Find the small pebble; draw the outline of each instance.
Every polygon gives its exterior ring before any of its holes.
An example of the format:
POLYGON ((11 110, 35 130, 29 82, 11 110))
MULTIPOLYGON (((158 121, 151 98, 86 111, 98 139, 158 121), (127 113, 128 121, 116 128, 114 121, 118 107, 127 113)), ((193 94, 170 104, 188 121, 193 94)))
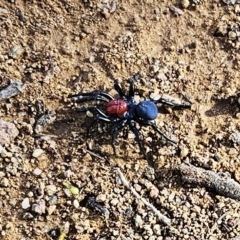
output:
POLYGON ((67 197, 71 197, 72 195, 70 191, 68 191, 70 190, 65 188, 64 190, 63 190, 67 197))
POLYGON ((240 132, 236 130, 230 135, 230 139, 236 144, 239 145, 240 143, 240 132))
POLYGON ((181 149, 180 153, 180 157, 183 158, 187 156, 189 152, 188 148, 185 147, 181 149))
POLYGON ((4 149, 1 144, 0 147, 0 155, 1 153, 4 149))
POLYGON ((37 158, 42 154, 45 152, 41 149, 35 149, 32 155, 34 158, 37 158))
POLYGON ((157 198, 159 195, 159 191, 154 185, 151 189, 151 190, 149 194, 151 198, 157 198))
POLYGON ((155 224, 153 227, 153 231, 156 235, 161 236, 161 228, 159 224, 155 224))
POLYGON ((9 12, 8 11, 7 9, 1 8, 0 9, 0 16, 2 17, 3 16, 7 16, 9 12))
POLYGON ((96 198, 96 202, 105 202, 106 200, 106 195, 104 194, 99 194, 96 198))
POLYGON ((78 200, 76 199, 74 199, 73 204, 73 205, 75 208, 79 208, 80 205, 78 200))
POLYGON ((10 229, 14 228, 14 226, 12 222, 8 222, 5 226, 5 228, 9 230, 10 229))
POLYGON ((49 206, 47 212, 48 210, 48 215, 52 215, 52 214, 55 210, 56 209, 56 205, 51 205, 49 206))
POLYGON ((111 205, 116 206, 119 202, 120 201, 116 198, 115 198, 111 200, 111 205))
POLYGON ((47 185, 45 188, 46 193, 49 197, 50 196, 54 195, 57 191, 57 189, 55 185, 47 185))
POLYGON ((42 215, 40 214, 44 214, 46 211, 46 209, 45 200, 41 199, 38 201, 38 202, 32 205, 31 210, 36 213, 42 215))
POLYGON ((231 155, 237 155, 238 151, 234 148, 230 148, 229 153, 231 155))
MULTIPOLYGON (((18 137, 19 132, 17 128, 14 123, 3 121, 5 120, 0 119, 0 144, 3 146, 10 143, 17 135, 18 137)), ((14 96, 11 91, 7 88, 5 89, 0 91, 0 101, 3 100, 4 100, 12 96, 14 96)))
POLYGON ((19 46, 15 46, 13 47, 9 50, 8 55, 14 59, 16 59, 20 57, 23 52, 23 49, 19 46))
POLYGON ((57 199, 58 199, 56 195, 55 195, 51 196, 51 197, 49 201, 49 204, 52 205, 56 204, 57 203, 57 199))
POLYGON ((33 173, 38 176, 41 175, 42 171, 41 169, 37 168, 35 169, 34 169, 33 173))
POLYGON ((29 198, 24 198, 24 199, 21 204, 23 209, 26 209, 30 207, 30 203, 29 198))
POLYGON ((2 171, 0 171, 0 178, 3 178, 5 175, 6 174, 2 171))
POLYGON ((141 216, 137 214, 135 218, 135 226, 141 228, 143 225, 143 221, 141 216))
POLYGON ((140 192, 142 188, 141 185, 137 184, 134 184, 134 189, 138 192, 140 192))
POLYGON ((173 191, 169 196, 168 198, 169 202, 173 201, 174 197, 175 197, 175 193, 173 191))
POLYGON ((182 0, 181 3, 182 7, 184 8, 188 8, 190 4, 190 1, 188 0, 182 0))
POLYGON ((92 112, 88 111, 87 110, 86 115, 90 118, 92 118, 94 116, 92 112))
POLYGON ((4 149, 3 149, 1 153, 1 157, 3 158, 12 157, 12 153, 8 152, 4 149))
POLYGON ((8 187, 9 185, 9 180, 5 177, 1 179, 0 184, 1 187, 8 187))

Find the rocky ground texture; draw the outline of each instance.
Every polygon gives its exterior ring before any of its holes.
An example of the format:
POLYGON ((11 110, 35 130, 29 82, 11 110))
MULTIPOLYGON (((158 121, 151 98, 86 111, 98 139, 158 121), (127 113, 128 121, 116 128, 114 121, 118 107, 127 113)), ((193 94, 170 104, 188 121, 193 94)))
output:
MULTIPOLYGON (((233 181, 237 189, 240 178, 240 10, 239 1, 216 0, 210 1, 184 0, 174 1, 140 0, 125 1, 117 0, 70 0, 41 0, 0 0, 0 230, 1 239, 21 240, 46 239, 140 239, 159 240, 182 239, 231 239, 240 239, 240 205, 237 190, 229 195, 211 183, 211 177, 202 185, 189 183, 190 175, 183 176, 182 164, 192 165, 209 173, 216 173, 233 181), (191 109, 176 111, 159 106, 159 115, 156 121, 157 126, 170 137, 178 141, 176 146, 168 143, 148 127, 141 127, 141 133, 148 156, 147 160, 143 158, 131 132, 126 128, 121 131, 116 143, 117 154, 113 152, 108 126, 96 124, 91 130, 89 138, 86 137, 86 126, 92 122, 92 113, 79 113, 75 110, 79 107, 68 95, 84 91, 103 90, 117 97, 113 87, 114 81, 119 81, 128 89, 128 79, 133 76, 136 88, 136 101, 140 101, 149 96, 153 98, 165 97, 183 103, 188 99, 192 102, 191 109), (166 217, 167 222, 162 220, 159 213, 166 217)), ((94 101, 83 106, 99 104, 94 101)))

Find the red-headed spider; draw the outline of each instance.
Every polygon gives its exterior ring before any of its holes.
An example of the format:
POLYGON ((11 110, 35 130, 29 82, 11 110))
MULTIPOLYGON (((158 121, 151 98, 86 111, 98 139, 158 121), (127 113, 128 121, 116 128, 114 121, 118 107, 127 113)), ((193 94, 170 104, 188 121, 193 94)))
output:
POLYGON ((121 84, 117 81, 114 85, 115 90, 117 91, 120 97, 119 99, 115 99, 114 97, 107 93, 103 91, 96 90, 91 92, 74 94, 68 97, 75 97, 75 102, 78 103, 89 101, 99 101, 106 102, 106 108, 105 113, 95 106, 85 108, 85 107, 78 109, 78 111, 83 112, 94 110, 97 113, 87 130, 88 134, 90 129, 97 121, 101 121, 107 123, 114 123, 112 127, 111 132, 112 139, 111 142, 115 153, 115 148, 114 143, 117 136, 120 130, 127 124, 135 135, 141 151, 146 158, 146 155, 140 135, 139 130, 136 128, 135 123, 136 122, 141 125, 147 125, 151 127, 168 141, 174 144, 177 142, 171 139, 161 131, 160 131, 156 125, 152 120, 156 119, 158 114, 158 109, 157 104, 160 103, 167 105, 175 109, 186 109, 191 107, 191 104, 179 104, 171 102, 163 98, 156 100, 149 99, 136 104, 134 100, 134 96, 135 92, 133 79, 129 81, 130 85, 129 90, 127 94, 123 91, 121 84))

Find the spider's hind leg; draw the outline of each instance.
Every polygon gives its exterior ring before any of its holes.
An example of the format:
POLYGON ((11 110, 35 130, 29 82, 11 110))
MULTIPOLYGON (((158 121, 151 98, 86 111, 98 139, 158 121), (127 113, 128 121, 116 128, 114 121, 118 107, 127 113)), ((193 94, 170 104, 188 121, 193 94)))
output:
POLYGON ((135 135, 136 136, 136 140, 139 146, 141 152, 144 156, 147 160, 147 155, 143 145, 143 143, 140 137, 140 133, 138 129, 136 127, 133 121, 129 121, 129 124, 130 128, 135 135))
POLYGON ((112 122, 111 119, 107 118, 109 117, 105 117, 98 115, 93 119, 93 120, 89 126, 87 128, 87 136, 89 136, 90 130, 96 123, 96 122, 101 121, 106 123, 110 123, 112 122))
POLYGON ((125 124, 126 126, 127 120, 126 119, 122 120, 121 120, 115 123, 117 124, 113 125, 111 132, 112 137, 111 142, 112 148, 113 146, 114 153, 116 156, 116 149, 114 144, 118 134, 121 129, 124 128, 125 124))
POLYGON ((96 90, 94 91, 85 93, 71 94, 67 97, 72 98, 76 97, 77 99, 74 101, 80 103, 78 102, 90 101, 95 100, 108 102, 110 100, 114 100, 114 97, 107 93, 103 91, 96 90))
POLYGON ((86 107, 78 108, 77 111, 80 112, 85 112, 86 113, 88 111, 95 111, 101 116, 104 118, 108 118, 109 117, 98 108, 93 106, 91 107, 86 107))

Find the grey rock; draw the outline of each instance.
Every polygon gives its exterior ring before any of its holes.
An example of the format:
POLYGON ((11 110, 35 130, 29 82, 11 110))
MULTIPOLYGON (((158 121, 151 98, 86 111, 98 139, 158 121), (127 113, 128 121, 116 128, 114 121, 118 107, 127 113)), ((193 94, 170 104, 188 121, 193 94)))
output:
POLYGON ((2 145, 9 144, 17 135, 18 137, 19 132, 15 125, 12 123, 4 121, 5 120, 0 120, 0 144, 2 145))
POLYGON ((38 201, 38 202, 32 205, 31 210, 36 213, 40 215, 45 213, 46 211, 46 207, 45 200, 41 199, 38 201))
POLYGON ((36 122, 35 128, 34 129, 36 133, 41 133, 46 126, 52 123, 53 123, 56 118, 56 113, 53 111, 48 111, 40 117, 36 122))
POLYGON ((7 99, 8 99, 17 95, 23 91, 25 88, 26 86, 27 85, 18 80, 11 80, 9 85, 1 91, 0 92, 0 101, 7 99))
POLYGON ((237 130, 235 130, 230 136, 230 140, 234 141, 232 142, 238 145, 240 144, 240 132, 237 130))

